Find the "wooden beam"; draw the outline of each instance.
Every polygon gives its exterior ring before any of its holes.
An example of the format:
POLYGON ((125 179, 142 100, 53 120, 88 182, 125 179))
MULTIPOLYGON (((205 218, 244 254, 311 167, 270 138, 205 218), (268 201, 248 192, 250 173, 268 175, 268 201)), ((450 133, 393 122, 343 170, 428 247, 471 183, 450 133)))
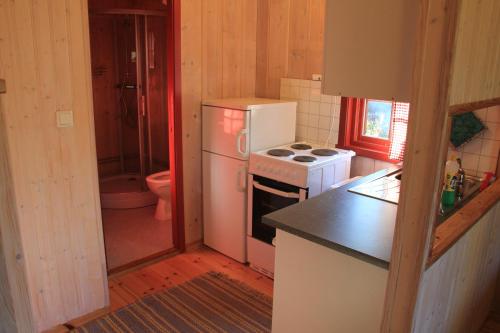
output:
POLYGON ((142 15, 163 16, 168 16, 168 15, 167 11, 163 10, 154 10, 140 9, 118 8, 111 8, 109 9, 92 9, 88 12, 91 14, 102 14, 125 15, 142 15))
POLYGON ((473 102, 463 104, 459 104, 450 106, 449 113, 450 115, 454 115, 468 112, 481 109, 490 107, 498 105, 500 105, 500 97, 496 98, 485 100, 473 102))
POLYGON ((449 103, 449 88, 452 54, 457 13, 458 1, 447 0, 441 1, 420 0, 418 7, 416 50, 413 69, 411 107, 408 131, 408 146, 406 151, 400 199, 392 253, 381 332, 411 332, 413 316, 420 283, 432 242, 432 234, 438 206, 440 189, 440 177, 443 168, 442 161, 443 152, 447 147, 447 111, 449 103))

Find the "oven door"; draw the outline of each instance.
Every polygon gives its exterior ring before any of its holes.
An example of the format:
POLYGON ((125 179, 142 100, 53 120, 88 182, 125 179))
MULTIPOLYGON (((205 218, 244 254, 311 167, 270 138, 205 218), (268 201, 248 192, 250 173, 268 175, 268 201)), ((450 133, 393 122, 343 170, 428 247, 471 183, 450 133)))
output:
POLYGON ((302 201, 306 199, 307 195, 307 190, 301 188, 293 185, 287 184, 259 176, 250 175, 249 198, 250 203, 249 207, 248 232, 249 235, 271 245, 276 233, 275 228, 262 223, 262 217, 265 215, 302 201))

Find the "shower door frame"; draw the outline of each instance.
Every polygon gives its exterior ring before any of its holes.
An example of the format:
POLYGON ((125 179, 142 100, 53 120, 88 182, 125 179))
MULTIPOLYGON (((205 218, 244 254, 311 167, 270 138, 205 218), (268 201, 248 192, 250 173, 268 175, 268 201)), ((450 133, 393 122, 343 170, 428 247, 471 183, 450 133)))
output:
POLYGON ((162 16, 166 18, 166 57, 167 75, 166 80, 167 84, 166 99, 168 118, 169 154, 171 184, 172 226, 173 244, 176 249, 182 252, 186 250, 185 236, 183 182, 182 135, 181 80, 181 23, 180 0, 168 0, 166 10, 151 10, 120 8, 91 10, 92 13, 107 14, 121 14, 151 16, 162 16))

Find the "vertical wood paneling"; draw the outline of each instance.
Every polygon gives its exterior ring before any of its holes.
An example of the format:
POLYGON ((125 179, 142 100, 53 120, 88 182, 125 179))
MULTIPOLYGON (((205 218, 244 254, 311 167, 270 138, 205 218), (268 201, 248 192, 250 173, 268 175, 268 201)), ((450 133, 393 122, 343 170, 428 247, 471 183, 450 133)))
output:
MULTIPOLYGON (((6 124, 4 117, 5 111, 5 104, 4 97, 0 95, 0 149, 0 190, 0 332, 5 333, 18 332, 30 332, 34 330, 34 324, 26 276, 25 258, 23 253, 17 215, 13 181, 8 156, 10 156, 5 128, 6 124)), ((6 30, 0 30, 0 49, 6 46, 6 30)), ((0 10, 0 19, 6 19, 5 12, 0 10)), ((2 67, 0 66, 0 77, 6 77, 2 67)), ((0 0, 0 8, 4 4, 0 0)))
MULTIPOLYGON (((17 329, 14 308, 14 303, 12 297, 8 274, 7 264, 3 246, 3 239, 0 243, 0 314, 0 333, 15 332, 17 329)), ((5 189, 1 189, 0 195, 0 199, 5 199, 5 189)), ((6 170, 3 170, 4 165, 0 171, 0 175, 4 176, 6 170)), ((9 202, 4 201, 4 205, 1 205, 2 211, 9 202)), ((0 240, 2 235, 1 232, 2 227, 0 224, 0 240)), ((6 218, 1 215, 2 220, 6 218)), ((0 148, 2 152, 4 152, 4 150, 0 148)))
POLYGON ((268 42, 268 46, 263 46, 259 45, 258 47, 268 47, 268 60, 266 86, 266 97, 272 97, 279 98, 280 88, 280 79, 287 76, 288 64, 288 34, 290 21, 289 17, 290 5, 290 0, 278 0, 269 2, 269 19, 268 42))
POLYGON ((6 78, 9 86, 9 93, 2 96, 4 107, 2 114, 5 119, 1 131, 6 133, 9 155, 1 157, 7 158, 12 172, 12 181, 15 188, 15 205, 23 251, 26 259, 26 277, 29 290, 29 297, 18 296, 20 300, 29 298, 37 330, 42 330, 106 306, 108 301, 101 220, 97 182, 96 156, 93 127, 88 30, 88 21, 86 1, 69 1, 65 0, 43 1, 22 0, 17 2, 5 1, 0 2, 1 23, 0 30, 4 33, 0 50, 0 74, 6 78), (56 128, 56 111, 72 111, 74 116, 74 128, 56 128))
POLYGON ((185 235, 187 244, 201 239, 201 166, 201 110, 203 62, 202 41, 202 1, 196 0, 182 0, 181 5, 181 83, 182 96, 183 158, 183 172, 185 216, 185 235))
POLYGON ((280 78, 311 79, 312 74, 321 74, 323 70, 323 46, 325 10, 325 0, 258 0, 257 5, 257 55, 256 78, 256 94, 260 97, 280 98, 280 78))
POLYGON ((311 0, 310 8, 309 27, 309 36, 308 47, 306 57, 306 67, 303 79, 310 79, 313 74, 322 74, 323 70, 323 63, 324 35, 325 13, 326 0, 311 0))
POLYGON ((223 60, 222 53, 223 39, 220 21, 221 17, 223 1, 221 0, 203 0, 203 7, 202 19, 203 23, 202 31, 203 51, 203 98, 217 98, 222 96, 222 72, 223 60))
POLYGON ((463 104, 496 98, 500 97, 500 53, 500 11, 500 2, 496 0, 462 0, 460 8, 453 65, 453 71, 451 79, 450 98, 450 105, 463 104))
POLYGON ((493 296, 500 266, 500 204, 497 204, 445 254, 424 273, 421 289, 414 318, 414 332, 477 332, 479 328, 488 314, 493 296))
POLYGON ((152 172, 157 172, 169 168, 169 153, 168 126, 168 115, 166 101, 166 84, 167 76, 166 60, 167 44, 161 41, 166 41, 166 17, 159 17, 149 16, 147 19, 147 39, 149 46, 146 52, 152 58, 152 62, 148 63, 149 91, 149 109, 148 116, 149 128, 151 139, 151 148, 153 165, 152 172), (151 44, 154 39, 154 49, 151 44), (154 68, 150 67, 154 64, 154 68))
POLYGON ((77 315, 85 314, 108 305, 109 300, 102 226, 97 170, 94 159, 96 155, 93 111, 92 104, 90 49, 87 2, 85 0, 77 1, 66 0, 69 31, 69 39, 72 44, 70 48, 72 90, 74 98, 73 103, 73 109, 76 116, 74 121, 80 121, 82 127, 77 127, 78 131, 77 135, 72 135, 72 141, 63 140, 69 144, 65 147, 70 170, 80 170, 86 177, 77 177, 68 170, 68 176, 71 180, 70 191, 73 204, 69 218, 72 238, 73 252, 77 251, 80 256, 79 286, 81 291, 79 295, 80 308, 77 315), (88 156, 89 163, 82 163, 80 156, 88 156), (78 189, 80 188, 87 188, 92 197, 78 189), (74 154, 74 147, 86 147, 78 150, 80 155, 74 154), (80 214, 74 214, 82 207, 87 208, 80 214), (80 223, 77 218, 83 219, 80 223))
POLYGON ((269 38, 268 34, 269 28, 269 0, 256 0, 257 10, 257 16, 256 20, 257 24, 256 31, 257 34, 256 39, 256 79, 255 88, 256 96, 264 97, 268 96, 267 91, 268 63, 268 48, 269 38))
POLYGON ((241 11, 243 16, 241 56, 243 67, 242 67, 240 80, 241 84, 240 96, 245 97, 251 97, 255 96, 256 76, 256 57, 257 37, 256 33, 257 29, 257 2, 254 0, 243 0, 241 11))
POLYGON ((289 21, 289 28, 288 65, 287 77, 294 78, 306 78, 306 74, 308 46, 310 36, 309 31, 311 14, 310 9, 311 1, 292 1, 290 2, 289 21))
POLYGON ((233 97, 240 96, 241 92, 241 82, 242 60, 241 56, 242 48, 242 34, 244 25, 243 14, 243 0, 223 0, 222 7, 222 16, 219 18, 222 19, 222 36, 223 40, 222 45, 222 97, 233 97))
POLYGON ((186 238, 187 244, 201 240, 202 220, 201 203, 201 100, 228 97, 246 97, 255 95, 256 58, 257 3, 253 0, 182 0, 181 5, 182 24, 181 35, 181 56, 183 132, 184 191, 186 238))

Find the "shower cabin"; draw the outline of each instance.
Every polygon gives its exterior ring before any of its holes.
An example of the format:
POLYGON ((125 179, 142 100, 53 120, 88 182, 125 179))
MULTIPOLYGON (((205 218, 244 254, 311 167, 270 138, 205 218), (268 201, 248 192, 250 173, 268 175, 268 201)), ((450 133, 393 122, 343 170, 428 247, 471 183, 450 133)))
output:
POLYGON ((167 66, 166 17, 161 15, 107 10, 89 12, 95 132, 104 234, 109 271, 164 254, 173 248, 171 221, 156 221, 154 211, 159 197, 149 190, 145 180, 150 175, 169 170, 169 142, 167 100, 167 66))
POLYGON ((157 197, 148 191, 144 178, 153 173, 169 169, 168 116, 166 108, 166 58, 164 46, 165 36, 165 18, 161 16, 143 15, 124 15, 91 13, 90 18, 93 86, 97 152, 101 191, 102 208, 133 208, 153 204, 157 197))

